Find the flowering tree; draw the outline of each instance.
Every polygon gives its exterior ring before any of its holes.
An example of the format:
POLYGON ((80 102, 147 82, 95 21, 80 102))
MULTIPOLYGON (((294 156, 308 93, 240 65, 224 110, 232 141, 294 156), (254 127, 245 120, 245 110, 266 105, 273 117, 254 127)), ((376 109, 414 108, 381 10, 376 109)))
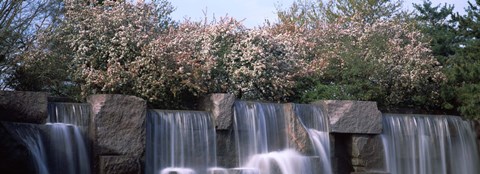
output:
POLYGON ((437 84, 443 80, 443 75, 427 44, 423 42, 423 36, 414 26, 399 20, 377 18, 373 21, 365 22, 362 16, 339 18, 334 22, 328 20, 308 21, 316 24, 309 25, 285 20, 278 24, 268 25, 254 29, 247 29, 239 22, 230 18, 225 18, 217 22, 201 23, 187 21, 174 25, 165 26, 159 11, 154 5, 141 3, 134 4, 111 1, 103 1, 101 5, 67 4, 64 22, 55 30, 43 34, 36 49, 21 56, 20 63, 26 72, 33 69, 40 69, 38 62, 45 66, 61 62, 60 69, 44 76, 51 77, 55 74, 61 74, 59 84, 64 84, 66 78, 71 80, 72 86, 80 85, 83 96, 95 93, 116 93, 136 95, 144 98, 157 107, 166 108, 178 108, 189 103, 195 103, 196 97, 215 92, 235 93, 238 98, 273 101, 285 101, 305 93, 304 101, 326 98, 335 99, 375 100, 385 105, 431 101, 437 97, 437 84), (299 88, 299 83, 304 83, 303 88, 299 88))
POLYGON ((137 76, 135 88, 140 95, 155 101, 168 102, 164 99, 191 94, 192 97, 214 92, 222 92, 235 93, 239 98, 275 101, 280 101, 293 94, 293 88, 295 84, 294 78, 302 74, 303 61, 298 59, 289 35, 273 35, 266 29, 247 30, 238 22, 233 19, 226 18, 216 23, 205 24, 186 22, 182 23, 176 28, 171 28, 169 32, 159 37, 148 45, 141 56, 136 59, 132 73, 137 76))
POLYGON ((316 24, 305 24, 286 20, 276 26, 278 32, 294 32, 303 37, 308 49, 306 57, 311 60, 309 70, 316 72, 310 79, 315 87, 307 86, 307 91, 302 98, 304 102, 321 99, 373 100, 384 106, 391 106, 399 104, 409 106, 413 105, 420 106, 424 104, 437 104, 439 85, 445 78, 441 71, 441 67, 433 56, 424 36, 414 25, 401 20, 391 19, 378 19, 374 21, 364 21, 364 17, 358 16, 339 18, 333 23, 326 20, 314 21, 316 24))

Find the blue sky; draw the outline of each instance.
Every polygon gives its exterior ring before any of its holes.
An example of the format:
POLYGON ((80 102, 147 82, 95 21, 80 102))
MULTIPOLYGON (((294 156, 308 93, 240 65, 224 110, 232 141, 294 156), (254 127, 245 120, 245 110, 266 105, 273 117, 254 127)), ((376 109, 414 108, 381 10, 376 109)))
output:
MULTIPOLYGON (((209 20, 212 20, 214 15, 216 19, 218 19, 227 15, 243 21, 247 27, 252 27, 262 25, 265 20, 275 21, 276 19, 275 13, 276 7, 280 5, 285 8, 289 6, 295 0, 171 0, 172 5, 176 8, 172 15, 173 20, 182 20, 186 18, 195 21, 199 21, 205 19, 205 11, 209 20)), ((431 0, 433 4, 446 3, 455 5, 455 10, 461 12, 465 11, 463 10, 467 5, 467 0, 431 0)), ((412 3, 421 3, 423 0, 405 0, 404 2, 405 8, 412 10, 412 3)))

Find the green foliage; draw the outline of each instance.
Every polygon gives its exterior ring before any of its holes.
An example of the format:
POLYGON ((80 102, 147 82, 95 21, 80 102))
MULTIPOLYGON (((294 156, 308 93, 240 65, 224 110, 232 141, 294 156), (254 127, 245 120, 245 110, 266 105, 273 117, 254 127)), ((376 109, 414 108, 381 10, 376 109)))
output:
POLYGON ((365 23, 373 23, 378 20, 383 20, 392 18, 404 14, 405 12, 401 10, 403 0, 330 0, 326 1, 320 0, 296 0, 288 9, 278 9, 277 15, 281 23, 287 23, 294 24, 298 26, 303 26, 314 27, 325 22, 330 23, 334 23, 341 18, 345 20, 356 19, 361 20, 365 23))
POLYGON ((315 46, 308 52, 312 55, 314 61, 320 60, 324 66, 316 69, 316 75, 302 81, 298 91, 303 92, 300 102, 308 102, 321 99, 362 100, 377 101, 380 106, 387 107, 427 107, 439 104, 439 84, 443 82, 444 76, 438 63, 432 56, 429 47, 426 43, 427 38, 411 22, 410 16, 406 13, 401 11, 401 1, 376 0, 372 1, 331 0, 325 3, 321 1, 296 1, 291 8, 278 13, 281 20, 280 27, 290 32, 303 32, 315 46), (310 88, 304 83, 311 83, 310 88))
POLYGON ((21 1, 15 0, 4 0, 0 2, 0 90, 11 88, 15 88, 14 83, 16 82, 10 82, 18 64, 14 61, 25 52, 33 48, 37 41, 39 32, 53 26, 57 25, 59 20, 58 19, 61 15, 63 4, 61 0, 40 1, 32 0, 25 0, 21 1))
POLYGON ((451 19, 454 6, 445 4, 443 6, 439 5, 433 7, 431 2, 428 0, 423 2, 423 4, 413 4, 416 11, 415 19, 418 23, 419 27, 424 34, 429 38, 433 56, 444 66, 449 57, 455 54, 455 50, 457 49, 460 38, 457 37, 457 33, 455 27, 458 23, 451 19))
POLYGON ((466 10, 467 14, 462 16, 458 14, 452 16, 454 20, 458 21, 458 33, 457 37, 461 39, 458 47, 455 51, 456 54, 447 59, 446 64, 446 73, 448 78, 448 82, 443 93, 445 97, 449 97, 445 106, 456 107, 459 112, 465 117, 473 119, 480 119, 480 111, 479 113, 480 103, 479 91, 480 83, 480 40, 477 39, 480 38, 480 25, 479 21, 480 11, 479 9, 480 1, 477 0, 475 4, 469 2, 469 6, 466 10))

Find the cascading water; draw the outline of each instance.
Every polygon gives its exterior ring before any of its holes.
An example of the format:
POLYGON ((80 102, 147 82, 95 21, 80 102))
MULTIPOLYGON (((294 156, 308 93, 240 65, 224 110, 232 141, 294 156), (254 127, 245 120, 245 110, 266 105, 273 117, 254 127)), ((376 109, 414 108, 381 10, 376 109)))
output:
POLYGON ((90 108, 89 104, 73 103, 48 103, 48 110, 49 116, 47 121, 47 125, 50 125, 50 129, 48 145, 46 145, 48 153, 47 157, 49 165, 49 173, 89 174, 90 172, 89 147, 85 140, 88 132, 89 116, 90 108))
POLYGON ((81 103, 49 103, 48 106, 48 111, 49 117, 48 115, 47 123, 60 123, 74 125, 80 128, 81 130, 82 131, 86 133, 88 130, 89 122, 90 106, 89 104, 81 103))
POLYGON ((480 163, 476 146, 475 134, 470 123, 461 119, 460 117, 452 116, 437 116, 384 114, 384 131, 382 137, 386 153, 387 167, 390 173, 395 174, 474 174, 480 173, 479 166, 480 163))
POLYGON ((49 170, 47 165, 47 161, 46 157, 47 157, 46 151, 44 145, 44 139, 40 129, 34 125, 17 123, 2 123, 8 132, 12 135, 20 142, 26 146, 30 153, 33 158, 33 163, 36 170, 36 173, 41 174, 48 174, 49 170))
POLYGON ((308 128, 308 132, 313 145, 314 145, 316 154, 320 159, 320 168, 323 174, 331 174, 332 172, 330 154, 330 148, 329 125, 328 118, 324 114, 320 107, 314 105, 298 104, 294 105, 296 115, 298 115, 302 121, 303 124, 308 128))
POLYGON ((146 164, 146 174, 166 174, 170 173, 187 174, 192 174, 196 173, 201 174, 207 173, 210 167, 216 166, 216 142, 215 131, 213 121, 209 113, 196 111, 176 111, 154 110, 149 110, 147 116, 146 164))
POLYGON ((82 130, 87 130, 89 113, 89 104, 59 103, 49 103, 48 110, 49 115, 47 125, 41 125, 25 124, 15 123, 5 124, 7 130, 21 141, 29 150, 33 158, 37 172, 40 174, 62 174, 66 173, 73 174, 90 174, 90 162, 88 154, 88 147, 85 139, 86 133, 82 130))
POLYGON ((234 121, 235 139, 236 139, 239 162, 240 167, 246 165, 251 157, 257 154, 263 154, 274 151, 280 151, 287 148, 288 140, 286 139, 285 124, 285 117, 282 105, 281 104, 236 102, 234 108, 234 121))
POLYGON ((250 102, 245 102, 237 101, 234 106, 234 125, 235 137, 237 145, 239 165, 245 170, 253 170, 261 174, 279 173, 286 174, 296 173, 301 174, 308 174, 314 172, 310 157, 303 156, 294 150, 288 147, 288 141, 286 131, 287 126, 284 106, 281 104, 250 102))

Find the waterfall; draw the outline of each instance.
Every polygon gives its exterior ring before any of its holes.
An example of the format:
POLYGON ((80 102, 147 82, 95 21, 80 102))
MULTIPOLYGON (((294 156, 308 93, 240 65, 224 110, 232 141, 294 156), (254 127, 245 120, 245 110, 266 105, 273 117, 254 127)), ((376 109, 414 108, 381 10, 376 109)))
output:
POLYGON ((332 174, 332 169, 330 155, 330 148, 329 125, 328 118, 323 113, 323 112, 319 106, 302 104, 294 104, 296 116, 297 114, 302 121, 302 122, 306 127, 313 145, 314 145, 315 149, 315 153, 320 159, 320 168, 323 174, 332 174))
POLYGON ((88 145, 85 141, 87 126, 88 126, 89 108, 89 104, 59 103, 49 103, 48 108, 48 123, 45 125, 40 125, 16 123, 4 123, 6 129, 28 148, 33 158, 37 172, 40 174, 62 174, 66 173, 73 174, 90 174, 90 165, 88 145))
POLYGON ((471 125, 468 121, 464 121, 460 117, 452 116, 436 116, 414 115, 406 115, 384 114, 384 131, 382 138, 386 152, 387 166, 388 170, 393 174, 469 174, 475 174, 480 173, 479 166, 480 162, 476 145, 475 134, 471 125))
POLYGON ((87 133, 89 124, 90 105, 85 103, 49 103, 48 106, 48 116, 47 123, 60 123, 73 125, 79 128, 85 133, 87 133))
MULTIPOLYGON (((287 131, 286 132, 287 125, 284 105, 271 103, 247 102, 237 101, 234 105, 234 127, 239 165, 242 169, 255 170, 260 174, 280 173, 287 174, 293 173, 306 174, 313 173, 318 167, 317 161, 312 157, 303 156, 288 146, 287 131)), ((319 154, 323 153, 323 158, 329 158, 329 147, 328 132, 325 141, 325 135, 319 131, 325 131, 329 127, 323 127, 323 118, 317 118, 319 122, 316 126, 312 123, 311 137, 315 137, 320 143, 319 154)), ((331 171, 330 163, 330 159, 320 159, 320 161, 327 161, 325 168, 326 172, 331 171)), ((324 115, 318 115, 320 117, 324 115)))
POLYGON ((35 168, 38 174, 48 174, 49 170, 47 164, 47 156, 44 143, 44 139, 42 135, 41 131, 38 127, 31 124, 11 123, 3 122, 2 124, 11 135, 17 140, 21 143, 26 146, 30 153, 33 159, 32 160, 35 168))
POLYGON ((274 151, 279 151, 287 148, 288 141, 286 137, 285 126, 286 126, 283 108, 282 104, 243 102, 235 102, 234 111, 234 127, 239 165, 244 166, 249 161, 251 157, 257 154, 263 154, 274 151))
POLYGON ((148 110, 147 115, 146 166, 146 174, 166 174, 170 173, 189 174, 198 173, 200 174, 207 173, 209 167, 214 167, 216 164, 216 142, 215 131, 213 121, 209 113, 196 111, 176 111, 154 110, 148 110))

